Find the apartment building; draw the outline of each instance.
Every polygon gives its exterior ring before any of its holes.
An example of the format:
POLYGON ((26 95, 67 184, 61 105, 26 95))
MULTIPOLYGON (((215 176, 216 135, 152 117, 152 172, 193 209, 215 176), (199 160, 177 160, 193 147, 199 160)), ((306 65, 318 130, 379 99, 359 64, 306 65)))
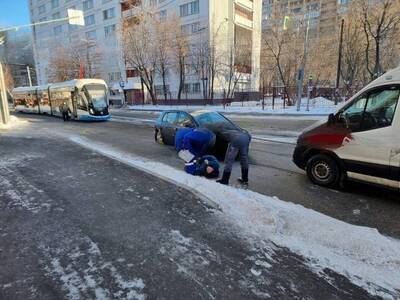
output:
POLYGON ((29 75, 33 84, 36 84, 36 73, 34 69, 34 62, 30 31, 22 29, 17 31, 9 31, 0 33, 0 60, 7 66, 11 73, 15 86, 29 86, 29 75), (28 75, 27 67, 31 71, 28 75))
POLYGON ((107 81, 110 86, 120 81, 121 73, 124 69, 121 62, 117 31, 121 17, 120 0, 29 0, 30 16, 32 23, 53 20, 67 17, 67 9, 71 8, 74 9, 83 10, 85 18, 85 26, 70 25, 65 21, 40 25, 35 26, 32 31, 35 62, 37 72, 38 84, 45 84, 49 82, 49 76, 52 67, 50 64, 51 59, 56 55, 61 55, 60 49, 71 49, 75 50, 79 48, 83 56, 87 57, 90 62, 90 66, 84 66, 85 68, 89 67, 102 78, 107 81), (97 60, 89 60, 95 56, 97 60))
MULTIPOLYGON (((212 43, 219 58, 219 65, 224 66, 229 65, 229 54, 233 52, 235 63, 235 72, 240 75, 235 89, 241 91, 259 90, 260 63, 262 0, 157 0, 149 0, 131 1, 129 6, 127 1, 122 3, 121 8, 122 17, 126 19, 133 18, 147 10, 151 10, 153 15, 165 20, 172 15, 179 18, 180 28, 176 28, 187 36, 190 45, 207 42, 212 43), (239 62, 239 58, 243 60, 243 55, 236 55, 239 48, 248 51, 245 60, 239 62)), ((189 70, 186 76, 184 92, 185 97, 192 99, 201 99, 204 94, 204 81, 210 79, 189 70)), ((125 74, 127 83, 125 87, 128 91, 128 98, 140 90, 141 83, 137 73, 127 65, 125 74)), ((227 70, 222 67, 219 71, 214 84, 215 98, 223 98, 223 92, 227 87, 227 70)), ((179 78, 177 72, 173 70, 169 73, 167 85, 172 99, 174 98, 174 92, 178 91, 179 85, 179 78)), ((161 95, 163 86, 160 78, 156 78, 155 88, 161 95)))
POLYGON ((283 23, 283 16, 287 16, 294 25, 300 27, 307 22, 309 17, 309 32, 311 38, 317 38, 323 36, 332 35, 336 33, 336 28, 338 15, 339 15, 351 0, 285 0, 281 1, 275 0, 263 0, 262 17, 262 24, 264 32, 268 32, 268 29, 276 22, 283 23), (278 13, 282 20, 275 20, 274 16, 278 13))

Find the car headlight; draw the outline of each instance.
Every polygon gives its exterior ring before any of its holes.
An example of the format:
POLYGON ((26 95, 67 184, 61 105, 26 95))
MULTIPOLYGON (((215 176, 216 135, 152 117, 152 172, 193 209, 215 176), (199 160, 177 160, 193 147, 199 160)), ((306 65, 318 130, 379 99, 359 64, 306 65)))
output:
POLYGON ((91 108, 90 107, 89 112, 92 114, 94 114, 94 110, 91 108))

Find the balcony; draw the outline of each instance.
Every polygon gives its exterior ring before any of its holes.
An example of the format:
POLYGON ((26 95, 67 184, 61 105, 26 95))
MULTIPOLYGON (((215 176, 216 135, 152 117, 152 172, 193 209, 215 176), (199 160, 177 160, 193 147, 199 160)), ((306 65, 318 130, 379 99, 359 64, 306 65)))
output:
POLYGON ((247 9, 253 11, 254 5, 252 0, 235 0, 235 3, 242 7, 247 9))
POLYGON ((142 12, 141 8, 137 7, 129 9, 128 10, 122 11, 122 18, 125 19, 131 19, 129 18, 140 16, 142 12))
POLYGON ((242 16, 238 14, 235 14, 235 24, 245 27, 249 29, 253 29, 253 21, 248 19, 248 18, 242 16))

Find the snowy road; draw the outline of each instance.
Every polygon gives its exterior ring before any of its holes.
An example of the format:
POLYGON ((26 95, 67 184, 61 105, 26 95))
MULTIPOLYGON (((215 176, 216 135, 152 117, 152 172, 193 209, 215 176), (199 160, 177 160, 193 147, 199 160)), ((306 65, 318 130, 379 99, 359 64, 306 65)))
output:
MULTIPOLYGON (((101 143, 132 154, 178 168, 182 165, 171 148, 154 144, 149 126, 118 123, 63 123, 58 119, 28 115, 19 117, 29 120, 29 130, 16 130, 11 134, 0 134, 0 264, 0 298, 38 298, 42 299, 69 298, 185 299, 194 298, 210 299, 297 298, 325 299, 332 298, 364 299, 374 297, 342 275, 328 269, 313 269, 305 258, 266 239, 258 241, 243 235, 215 211, 187 191, 56 136, 61 133, 93 141, 93 147, 101 143)), ((283 200, 292 201, 350 223, 375 227, 386 234, 399 238, 400 232, 396 217, 400 209, 398 194, 353 184, 346 193, 317 188, 310 185, 302 173, 290 163, 292 145, 267 142, 254 142, 251 149, 252 167, 252 189, 267 195, 275 195, 283 200)), ((381 295, 396 297, 396 293, 372 284, 372 290, 381 295)))

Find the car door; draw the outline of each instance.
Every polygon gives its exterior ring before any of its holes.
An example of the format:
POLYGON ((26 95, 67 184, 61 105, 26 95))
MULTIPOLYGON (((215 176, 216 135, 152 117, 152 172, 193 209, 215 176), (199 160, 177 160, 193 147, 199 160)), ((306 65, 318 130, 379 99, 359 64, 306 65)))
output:
POLYGON ((350 135, 343 140, 343 145, 335 151, 343 161, 347 170, 349 177, 361 180, 385 185, 398 188, 398 181, 394 176, 391 164, 395 163, 396 157, 394 154, 398 146, 398 140, 396 132, 395 119, 395 115, 400 93, 400 85, 389 85, 370 90, 360 96, 342 111, 339 118, 350 131, 350 135))
POLYGON ((163 120, 163 124, 161 132, 163 139, 164 143, 168 145, 174 145, 175 132, 177 128, 177 126, 178 112, 169 112, 164 115, 163 120))

